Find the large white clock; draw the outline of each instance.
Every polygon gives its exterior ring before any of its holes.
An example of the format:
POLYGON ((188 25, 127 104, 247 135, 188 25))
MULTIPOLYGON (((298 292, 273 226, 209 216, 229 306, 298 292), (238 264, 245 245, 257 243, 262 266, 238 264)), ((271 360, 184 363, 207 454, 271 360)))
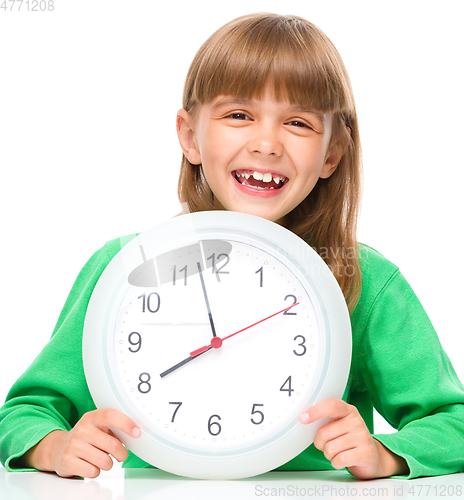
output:
POLYGON ((351 358, 351 328, 346 304, 335 278, 317 253, 301 239, 279 225, 257 217, 234 212, 214 211, 183 215, 167 221, 136 237, 119 252, 104 271, 95 288, 86 315, 83 346, 84 368, 90 391, 97 407, 113 407, 129 415, 142 428, 142 436, 135 440, 115 430, 123 443, 140 458, 168 472, 195 478, 229 479, 257 475, 282 465, 310 445, 321 422, 302 426, 298 416, 310 406, 329 397, 341 397, 346 386, 351 358))

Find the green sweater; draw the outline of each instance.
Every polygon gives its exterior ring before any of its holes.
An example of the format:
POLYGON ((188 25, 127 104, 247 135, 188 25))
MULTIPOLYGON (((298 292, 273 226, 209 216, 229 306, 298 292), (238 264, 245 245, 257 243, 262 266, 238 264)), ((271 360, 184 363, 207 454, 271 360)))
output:
MULTIPOLYGON (((464 470, 464 390, 428 318, 416 296, 396 266, 370 247, 360 244, 359 249, 362 277, 362 293, 358 304, 352 314, 353 355, 349 379, 343 399, 357 407, 369 429, 373 433, 373 406, 398 431, 388 435, 373 435, 385 446, 406 460, 410 469, 409 478, 453 473, 464 470)), ((15 468, 15 461, 50 432, 56 430, 70 430, 84 413, 95 409, 84 375, 82 359, 82 334, 87 305, 98 278, 111 260, 123 246, 136 235, 110 241, 93 255, 79 274, 65 304, 49 342, 27 370, 12 387, 0 412, 0 459, 8 470, 26 470, 15 468)), ((321 452, 312 445, 298 456, 280 468, 280 470, 320 470, 332 468, 321 452)), ((124 467, 149 467, 141 459, 130 453, 124 467)))

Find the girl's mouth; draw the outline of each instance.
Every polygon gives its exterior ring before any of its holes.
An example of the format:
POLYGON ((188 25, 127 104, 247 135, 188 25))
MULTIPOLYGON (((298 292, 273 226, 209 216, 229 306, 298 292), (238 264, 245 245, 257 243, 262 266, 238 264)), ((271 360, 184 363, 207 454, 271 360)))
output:
POLYGON ((237 182, 245 186, 261 190, 268 190, 281 189, 289 178, 272 173, 266 173, 250 170, 235 170, 233 174, 237 182))

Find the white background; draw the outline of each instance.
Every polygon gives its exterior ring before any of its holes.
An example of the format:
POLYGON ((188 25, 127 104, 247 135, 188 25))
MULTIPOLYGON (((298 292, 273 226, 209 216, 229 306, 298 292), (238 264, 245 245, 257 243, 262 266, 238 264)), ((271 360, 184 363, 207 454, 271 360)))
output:
POLYGON ((109 239, 144 230, 178 212, 176 189, 181 155, 175 131, 175 115, 181 104, 182 85, 189 65, 197 49, 214 30, 239 15, 260 11, 300 14, 321 27, 338 47, 350 74, 356 97, 364 151, 365 191, 358 238, 398 264, 425 307, 457 371, 464 381, 463 266, 463 121, 464 111, 462 57, 464 42, 460 1, 390 1, 235 0, 231 2, 161 2, 146 0, 54 0, 54 11, 29 12, 15 4, 13 12, 0 10, 0 76, 1 260, 0 401, 48 340, 75 277, 90 255, 109 239))

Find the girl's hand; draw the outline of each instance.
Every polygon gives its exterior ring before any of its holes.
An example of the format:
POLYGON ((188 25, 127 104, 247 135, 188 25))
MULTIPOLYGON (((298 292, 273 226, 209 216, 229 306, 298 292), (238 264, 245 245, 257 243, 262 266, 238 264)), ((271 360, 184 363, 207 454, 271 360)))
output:
POLYGON ((94 478, 98 476, 101 470, 109 471, 113 465, 112 456, 121 463, 128 457, 128 451, 109 429, 110 426, 118 429, 135 438, 140 437, 141 431, 131 419, 116 409, 100 409, 84 414, 71 431, 54 431, 50 433, 24 455, 22 462, 27 466, 44 471, 54 471, 60 476, 65 477, 80 476, 88 478, 94 478))
POLYGON ((408 467, 406 461, 393 453, 372 437, 356 407, 350 405, 339 399, 327 399, 313 406, 300 416, 300 423, 309 424, 321 418, 329 418, 330 422, 320 427, 314 439, 314 444, 316 448, 322 451, 335 469, 348 468, 353 475, 360 479, 370 479, 395 475, 408 474, 408 467))

